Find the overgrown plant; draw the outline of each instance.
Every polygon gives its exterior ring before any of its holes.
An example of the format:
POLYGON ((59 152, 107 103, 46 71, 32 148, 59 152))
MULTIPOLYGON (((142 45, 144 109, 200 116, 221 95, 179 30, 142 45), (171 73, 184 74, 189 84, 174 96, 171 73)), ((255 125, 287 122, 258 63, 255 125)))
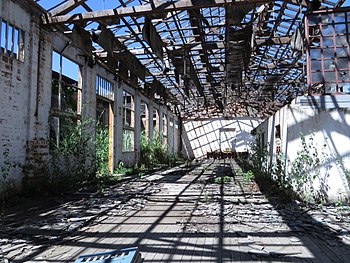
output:
POLYGON ((293 161, 286 158, 283 153, 278 153, 271 163, 271 167, 268 166, 268 154, 264 147, 260 144, 260 135, 257 133, 256 142, 251 148, 250 163, 255 174, 258 175, 270 174, 272 178, 283 191, 294 196, 298 196, 306 202, 319 203, 325 202, 327 198, 328 185, 327 181, 329 176, 330 165, 327 164, 330 157, 327 151, 327 146, 326 142, 322 145, 321 149, 314 139, 315 135, 311 134, 307 139, 302 132, 300 136, 301 141, 301 145, 293 161))
POLYGON ((151 168, 155 167, 155 166, 164 164, 165 165, 174 166, 181 159, 175 154, 169 153, 168 148, 167 150, 167 145, 163 144, 163 143, 159 134, 155 134, 152 140, 147 137, 145 131, 143 131, 140 137, 141 153, 139 165, 140 167, 151 168))
POLYGON ((339 156, 338 156, 336 161, 338 166, 340 167, 342 172, 343 172, 345 177, 350 184, 350 169, 346 167, 345 168, 344 160, 339 156))
POLYGON ((308 202, 324 202, 327 198, 328 183, 327 183, 329 166, 325 165, 325 172, 321 174, 321 167, 326 164, 329 157, 326 151, 327 144, 323 145, 320 153, 318 146, 314 141, 314 134, 309 135, 308 141, 303 133, 301 134, 301 148, 297 152, 296 158, 290 162, 290 169, 288 173, 288 178, 289 182, 295 191, 299 193, 304 200, 308 202), (316 179, 318 181, 319 187, 315 188, 314 185, 316 179))
POLYGON ((288 187, 289 184, 287 176, 286 167, 286 160, 285 155, 281 152, 280 152, 276 154, 274 163, 273 161, 272 163, 271 172, 272 179, 278 183, 278 186, 283 188, 288 187))
POLYGON ((9 156, 10 154, 10 150, 6 144, 4 145, 3 146, 3 163, 0 167, 1 176, 0 179, 0 200, 2 203, 3 208, 5 203, 5 201, 10 195, 10 194, 13 188, 14 190, 13 184, 10 179, 11 168, 12 169, 18 167, 19 164, 10 160, 9 156))
POLYGON ((120 161, 118 164, 118 166, 114 169, 113 173, 116 174, 127 175, 133 173, 134 169, 133 168, 129 168, 125 167, 124 163, 120 161))
POLYGON ((261 139, 261 134, 257 132, 256 136, 255 143, 252 144, 250 150, 250 156, 249 161, 256 174, 262 174, 267 173, 268 169, 268 164, 267 151, 265 145, 262 145, 260 141, 261 139))
POLYGON ((55 140, 50 143, 51 148, 50 150, 52 158, 50 164, 51 184, 58 187, 57 191, 68 190, 78 184, 87 180, 93 180, 96 174, 95 165, 95 154, 93 144, 93 138, 91 134, 91 130, 92 120, 88 119, 81 120, 77 122, 73 115, 68 114, 61 118, 60 129, 60 136, 58 145, 55 140))
POLYGON ((109 132, 108 127, 104 127, 101 123, 97 123, 96 128, 96 136, 95 140, 96 148, 96 168, 97 174, 102 175, 108 175, 109 173, 109 169, 108 165, 109 159, 109 132))

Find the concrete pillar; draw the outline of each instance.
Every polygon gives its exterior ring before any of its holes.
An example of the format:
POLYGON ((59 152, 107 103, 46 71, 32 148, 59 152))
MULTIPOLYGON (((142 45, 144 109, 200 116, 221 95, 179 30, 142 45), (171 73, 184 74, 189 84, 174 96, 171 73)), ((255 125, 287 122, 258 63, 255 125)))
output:
MULTIPOLYGON (((114 121, 115 118, 114 113, 114 104, 117 104, 115 103, 109 103, 109 128, 109 143, 108 164, 108 168, 111 173, 113 172, 115 166, 114 165, 114 128, 115 130, 114 121)), ((115 85, 112 86, 115 87, 115 85)))
MULTIPOLYGON (((79 84, 82 91, 81 104, 81 111, 82 119, 91 119, 96 122, 96 91, 95 87, 96 83, 96 73, 93 67, 88 66, 90 65, 85 64, 85 65, 80 66, 79 77, 79 84)), ((96 128, 94 128, 93 133, 95 129, 96 128)))
POLYGON ((158 118, 159 122, 158 124, 159 134, 161 141, 163 138, 163 108, 161 104, 159 107, 158 114, 158 118))
POLYGON ((138 163, 140 159, 140 145, 141 123, 141 99, 139 94, 136 90, 135 92, 134 99, 134 146, 135 158, 135 162, 138 163))
POLYGON ((115 98, 114 105, 114 121, 113 125, 114 129, 113 135, 114 135, 113 147, 114 163, 114 167, 117 167, 119 162, 122 160, 122 148, 123 126, 123 85, 120 79, 117 79, 119 80, 115 83, 114 94, 115 98))
POLYGON ((174 117, 171 111, 169 111, 169 126, 168 130, 169 138, 169 150, 172 152, 170 153, 174 153, 174 117))
POLYGON ((153 105, 150 100, 150 102, 148 104, 148 110, 149 116, 148 120, 149 134, 149 139, 152 140, 153 138, 154 133, 153 120, 154 109, 153 105))
POLYGON ((174 151, 175 153, 179 153, 179 141, 181 141, 179 135, 179 127, 177 126, 178 120, 178 118, 175 114, 173 119, 174 121, 174 141, 173 143, 174 147, 174 151))
POLYGON ((167 136, 168 140, 167 138, 169 152, 172 152, 172 142, 171 133, 172 135, 171 131, 172 127, 170 125, 170 120, 171 112, 167 109, 166 119, 167 121, 167 136))
POLYGON ((163 131, 163 135, 166 136, 167 140, 166 142, 167 144, 167 149, 170 150, 170 147, 171 149, 169 142, 170 144, 169 139, 169 112, 167 108, 164 108, 164 113, 163 111, 164 116, 163 117, 165 116, 165 119, 163 121, 163 128, 164 126, 166 127, 166 131, 163 131))
MULTIPOLYGON (((93 141, 95 141, 96 129, 96 91, 95 87, 96 83, 96 73, 94 68, 86 63, 79 67, 79 72, 78 77, 79 79, 78 84, 81 89, 81 122, 88 121, 87 131, 92 138, 93 141)), ((88 148, 92 151, 93 156, 96 152, 95 145, 92 141, 88 148)), ((86 165, 90 165, 94 167, 94 162, 95 158, 93 157, 90 159, 86 160, 86 165)))

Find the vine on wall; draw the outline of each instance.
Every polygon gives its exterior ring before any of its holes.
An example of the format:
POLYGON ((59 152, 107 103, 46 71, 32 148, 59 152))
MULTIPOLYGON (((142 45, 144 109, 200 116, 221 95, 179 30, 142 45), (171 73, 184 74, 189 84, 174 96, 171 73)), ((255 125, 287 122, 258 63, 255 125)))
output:
MULTIPOLYGON (((286 189, 291 189, 303 200, 310 203, 324 203, 328 198, 327 192, 329 188, 328 181, 330 175, 329 172, 331 168, 331 156, 325 143, 321 146, 315 142, 315 134, 313 133, 307 137, 302 132, 300 136, 301 143, 295 158, 291 160, 285 157, 284 153, 278 153, 275 157, 270 166, 268 163, 268 153, 265 148, 260 143, 260 135, 257 133, 255 146, 254 144, 252 148, 251 163, 255 170, 255 171, 259 171, 263 174, 270 174, 280 187, 286 189)), ((345 175, 347 170, 343 168, 345 175)))
POLYGON ((307 139, 302 132, 300 137, 301 141, 301 146, 296 155, 296 157, 293 161, 288 160, 290 168, 288 172, 288 182, 301 196, 306 202, 325 202, 328 198, 327 192, 329 188, 328 184, 329 172, 331 167, 329 163, 330 157, 329 153, 327 151, 327 145, 325 142, 320 149, 319 145, 314 141, 315 134, 311 134, 307 139))

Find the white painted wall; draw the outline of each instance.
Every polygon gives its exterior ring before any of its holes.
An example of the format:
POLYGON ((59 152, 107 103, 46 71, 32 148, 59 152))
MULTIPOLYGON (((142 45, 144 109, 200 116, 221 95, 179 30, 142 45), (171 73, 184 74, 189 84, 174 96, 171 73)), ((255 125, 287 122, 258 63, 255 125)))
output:
MULTIPOLYGON (((345 196, 349 197, 349 183, 344 172, 344 168, 350 169, 350 101, 350 96, 346 95, 335 96, 313 97, 312 98, 302 97, 295 99, 292 104, 281 109, 259 126, 258 129, 264 136, 264 140, 270 157, 270 165, 275 161, 276 148, 275 127, 280 124, 281 128, 282 151, 288 160, 293 161, 297 155, 297 151, 301 149, 301 141, 300 137, 302 132, 306 137, 307 142, 311 136, 320 154, 324 152, 327 157, 327 162, 321 167, 321 174, 329 188, 327 193, 330 200, 337 200, 341 196, 345 196)), ((319 180, 314 180, 314 187, 319 187, 319 180)), ((287 171, 292 166, 287 162, 287 171)))
POLYGON ((206 157, 207 153, 219 150, 230 150, 238 152, 245 152, 249 149, 251 142, 253 142, 254 138, 251 134, 252 129, 256 127, 262 120, 254 118, 244 117, 237 118, 228 119, 220 118, 214 118, 199 120, 185 120, 183 123, 182 141, 183 145, 183 154, 189 158, 199 158, 206 157))

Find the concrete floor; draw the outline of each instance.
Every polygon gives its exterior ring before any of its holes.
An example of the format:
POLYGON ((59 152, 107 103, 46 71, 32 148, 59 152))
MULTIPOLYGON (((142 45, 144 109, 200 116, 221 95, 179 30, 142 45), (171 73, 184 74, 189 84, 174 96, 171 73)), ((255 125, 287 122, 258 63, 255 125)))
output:
MULTIPOLYGON (((235 173, 241 168, 232 160, 209 160, 190 168, 182 167, 149 176, 140 181, 130 182, 129 189, 140 189, 125 204, 118 202, 118 206, 111 206, 105 212, 57 242, 47 244, 24 254, 15 256, 11 262, 34 262, 38 263, 73 262, 79 255, 107 251, 129 247, 138 247, 145 262, 350 262, 349 224, 330 212, 330 208, 316 209, 308 209, 295 202, 286 202, 275 196, 267 196, 260 192, 258 185, 253 182, 246 182, 235 173), (213 179, 218 176, 232 176, 230 183, 216 184, 213 179), (148 195, 143 193, 152 188, 148 195)), ((121 188, 111 188, 108 193, 122 191, 121 188)))

